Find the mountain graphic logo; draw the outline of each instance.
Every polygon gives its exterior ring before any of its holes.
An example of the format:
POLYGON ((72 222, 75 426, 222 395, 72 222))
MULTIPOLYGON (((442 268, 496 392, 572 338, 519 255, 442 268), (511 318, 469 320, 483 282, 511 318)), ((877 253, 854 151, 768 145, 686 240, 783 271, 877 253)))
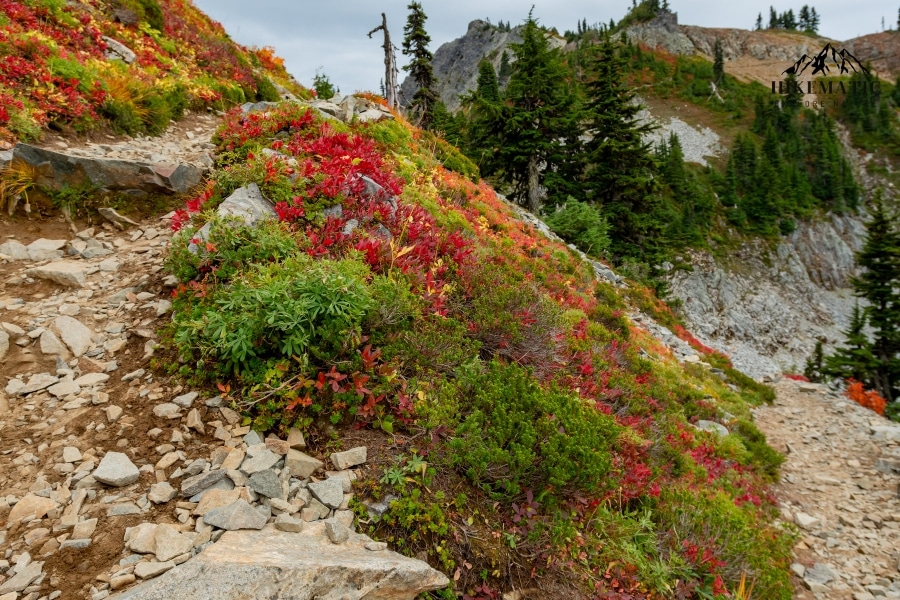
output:
POLYGON ((829 42, 818 54, 811 56, 805 54, 790 67, 783 71, 781 75, 794 75, 798 77, 804 73, 807 69, 812 68, 810 76, 820 75, 825 76, 832 74, 832 68, 836 71, 833 75, 841 75, 859 72, 869 76, 870 72, 858 59, 845 49, 837 50, 829 42))

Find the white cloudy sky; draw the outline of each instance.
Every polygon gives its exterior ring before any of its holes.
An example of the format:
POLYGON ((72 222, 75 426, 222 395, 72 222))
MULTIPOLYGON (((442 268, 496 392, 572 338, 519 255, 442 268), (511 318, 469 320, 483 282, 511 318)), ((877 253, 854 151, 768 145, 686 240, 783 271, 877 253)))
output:
MULTIPOLYGON (((274 46, 278 55, 285 58, 288 70, 303 84, 309 86, 318 67, 345 93, 364 90, 377 90, 384 71, 380 32, 370 40, 365 34, 381 22, 381 12, 385 12, 395 45, 400 46, 409 0, 193 0, 197 6, 222 24, 235 40, 245 45, 274 46)), ((793 8, 795 15, 805 1, 815 7, 821 18, 820 34, 842 41, 881 30, 882 17, 888 27, 896 28, 898 3, 885 0, 763 0, 759 2, 712 0, 669 0, 681 23, 701 26, 751 28, 759 11, 766 17, 770 3, 780 12, 793 8)), ((428 17, 427 29, 432 39, 432 52, 444 43, 464 34, 471 20, 488 18, 494 23, 503 20, 517 24, 525 19, 531 6, 540 23, 560 30, 575 29, 577 22, 585 18, 591 23, 622 19, 632 0, 420 0, 428 17)), ((406 58, 400 54, 398 61, 402 66, 406 58)))

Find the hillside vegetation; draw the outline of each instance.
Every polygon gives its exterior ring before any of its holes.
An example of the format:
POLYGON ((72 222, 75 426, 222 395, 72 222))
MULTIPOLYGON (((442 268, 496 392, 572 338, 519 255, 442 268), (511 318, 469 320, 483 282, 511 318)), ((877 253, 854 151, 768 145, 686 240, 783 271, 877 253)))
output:
POLYGON ((86 0, 74 3, 63 0, 0 0, 0 143, 35 140, 46 130, 85 132, 105 126, 125 134, 160 133, 187 110, 214 107, 223 110, 247 101, 281 99, 276 83, 302 98, 310 95, 293 81, 271 48, 247 49, 233 43, 220 25, 203 14, 188 0, 86 0))
POLYGON ((869 170, 890 177, 897 157, 897 96, 893 85, 882 81, 873 93, 871 76, 861 74, 831 79, 830 84, 850 91, 824 108, 815 96, 772 94, 769 88, 732 77, 718 43, 711 61, 699 55, 675 55, 628 40, 627 27, 661 14, 658 2, 638 3, 618 24, 580 25, 577 32, 566 32, 567 48, 554 50, 546 37, 550 35, 530 15, 521 29, 524 42, 511 45, 510 73, 500 79, 490 64, 483 62, 477 87, 464 97, 463 109, 453 116, 439 112, 438 128, 464 149, 490 181, 535 212, 541 212, 555 231, 587 252, 609 258, 635 275, 660 275, 655 267, 667 261, 675 263, 686 248, 708 248, 723 255, 747 238, 761 236, 773 243, 794 231, 798 223, 828 213, 854 213, 861 205, 860 186, 846 157, 839 136, 841 125, 851 131, 853 144, 877 155, 869 170), (655 147, 645 142, 650 127, 639 121, 634 104, 645 101, 656 106, 687 106, 698 122, 719 132, 729 152, 706 166, 685 163, 680 141, 674 136, 655 147), (548 167, 533 178, 526 173, 529 156, 548 167), (543 195, 539 200, 528 195, 536 180, 543 195), (535 123, 536 140, 522 123, 535 123))
POLYGON ((167 265, 180 280, 173 322, 166 335, 173 354, 159 365, 222 392, 257 430, 284 433, 291 427, 301 428, 314 448, 334 448, 353 430, 382 456, 375 475, 361 482, 362 501, 391 500, 387 513, 375 518, 358 502, 359 527, 410 556, 424 556, 453 580, 452 588, 435 597, 499 598, 501 590, 537 588, 554 597, 647 598, 712 598, 752 583, 759 598, 789 598, 790 532, 772 524, 777 512, 766 490, 781 461, 752 423, 748 407, 772 398, 771 391, 731 370, 726 358, 701 347, 643 287, 628 293, 703 351, 710 365, 681 365, 624 315, 628 305, 614 286, 596 281, 591 268, 563 245, 552 243, 518 221, 490 187, 444 167, 443 163, 472 171, 455 150, 402 120, 350 126, 323 120, 301 105, 286 103, 265 113, 230 112, 217 136, 220 154, 218 174, 175 220, 180 230, 167 265), (216 216, 212 209, 236 188, 254 182, 273 203, 280 219, 252 230, 216 216), (727 423, 730 433, 721 437, 692 425, 703 419, 727 423))

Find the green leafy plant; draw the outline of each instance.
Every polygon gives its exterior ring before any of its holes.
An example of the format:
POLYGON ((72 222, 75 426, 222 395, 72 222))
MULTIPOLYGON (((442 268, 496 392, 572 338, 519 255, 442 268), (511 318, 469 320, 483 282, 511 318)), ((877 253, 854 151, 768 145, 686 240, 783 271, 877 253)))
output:
POLYGON ((524 368, 492 361, 483 372, 469 381, 467 391, 471 396, 471 410, 463 418, 450 445, 453 452, 452 462, 474 483, 498 498, 515 497, 525 487, 540 489, 546 487, 597 490, 611 467, 610 450, 617 437, 619 429, 612 418, 584 406, 581 401, 570 393, 554 388, 542 389, 524 368))

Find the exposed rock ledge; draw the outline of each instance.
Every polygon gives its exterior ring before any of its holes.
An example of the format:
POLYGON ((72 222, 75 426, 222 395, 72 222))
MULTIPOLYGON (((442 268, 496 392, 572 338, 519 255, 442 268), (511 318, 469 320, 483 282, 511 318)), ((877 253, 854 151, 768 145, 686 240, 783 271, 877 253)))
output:
POLYGON ((672 294, 683 301, 683 311, 690 328, 706 343, 730 355, 737 368, 755 377, 801 368, 820 337, 833 344, 842 340, 841 330, 846 328, 856 299, 849 288, 849 279, 855 272, 854 254, 863 245, 865 230, 861 218, 835 215, 828 221, 802 224, 772 252, 761 242, 745 245, 732 255, 729 265, 721 265, 708 252, 692 252, 691 257, 692 271, 674 270, 669 277, 672 294))
POLYGON ((423 562, 405 557, 387 550, 369 551, 364 545, 372 540, 366 536, 352 533, 348 541, 340 545, 333 544, 326 535, 324 522, 309 523, 301 534, 280 532, 270 526, 260 531, 240 530, 225 533, 220 540, 191 560, 154 579, 115 596, 110 600, 241 600, 269 598, 288 598, 295 600, 412 600, 420 593, 445 587, 449 582, 446 577, 423 562))

